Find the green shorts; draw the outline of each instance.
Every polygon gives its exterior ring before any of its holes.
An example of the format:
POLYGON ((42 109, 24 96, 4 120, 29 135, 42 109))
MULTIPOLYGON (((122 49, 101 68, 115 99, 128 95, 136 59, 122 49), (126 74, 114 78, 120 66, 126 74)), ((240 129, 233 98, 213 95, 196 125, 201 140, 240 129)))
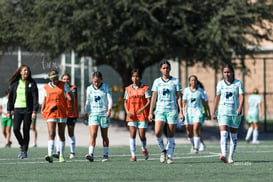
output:
POLYGON ((248 113, 248 123, 257 123, 259 120, 259 113, 248 113))
POLYGON ((108 117, 104 116, 98 116, 94 115, 96 116, 89 115, 89 125, 98 125, 102 128, 108 128, 110 125, 110 119, 108 117))
POLYGON ((8 117, 2 117, 1 119, 1 123, 2 127, 11 127, 12 125, 12 119, 6 118, 8 117))
POLYGON ((185 119, 185 125, 193 125, 194 123, 198 123, 202 124, 203 122, 203 114, 194 114, 196 115, 190 114, 186 114, 185 119))
POLYGON ((139 122, 129 121, 128 124, 128 126, 132 126, 136 128, 147 128, 148 126, 148 122, 139 122))
POLYGON ((155 111, 155 121, 162 121, 168 124, 177 124, 178 120, 178 113, 176 110, 174 111, 167 112, 155 111))
POLYGON ((241 120, 242 115, 241 117, 240 115, 238 116, 221 115, 218 115, 218 122, 219 126, 221 126, 225 125, 229 127, 236 128, 238 128, 240 124, 241 120))
POLYGON ((32 123, 36 123, 36 120, 38 119, 34 119, 33 118, 32 123))

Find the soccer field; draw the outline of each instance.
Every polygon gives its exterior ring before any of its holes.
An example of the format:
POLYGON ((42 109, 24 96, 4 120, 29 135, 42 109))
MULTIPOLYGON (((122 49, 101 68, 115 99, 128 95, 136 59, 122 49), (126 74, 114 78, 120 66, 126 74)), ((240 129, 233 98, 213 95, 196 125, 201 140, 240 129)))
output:
POLYGON ((180 144, 176 146, 173 164, 159 163, 160 154, 157 145, 147 146, 151 157, 146 161, 144 160, 138 145, 138 162, 129 162, 130 155, 129 150, 129 146, 110 147, 110 154, 108 162, 101 162, 102 147, 97 147, 95 153, 95 162, 88 162, 84 157, 88 150, 87 146, 77 148, 77 155, 75 159, 68 159, 68 154, 69 148, 66 148, 66 163, 59 163, 56 158, 53 163, 46 162, 43 157, 47 152, 47 148, 29 148, 29 158, 22 160, 17 158, 18 148, 12 148, 8 149, 0 148, 0 181, 10 182, 19 181, 37 181, 41 182, 56 181, 76 182, 85 181, 113 181, 117 182, 122 181, 166 181, 203 181, 240 181, 244 182, 248 181, 271 181, 273 178, 273 142, 264 141, 259 145, 253 145, 240 141, 234 158, 236 162, 232 164, 225 164, 219 161, 220 150, 218 142, 212 143, 208 143, 206 151, 195 154, 190 153, 190 144, 180 144))

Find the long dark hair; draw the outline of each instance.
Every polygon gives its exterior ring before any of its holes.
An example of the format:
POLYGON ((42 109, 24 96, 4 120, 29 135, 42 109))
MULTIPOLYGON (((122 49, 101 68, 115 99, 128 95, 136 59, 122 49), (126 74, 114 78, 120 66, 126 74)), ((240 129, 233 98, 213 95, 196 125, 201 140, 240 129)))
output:
POLYGON ((29 67, 30 66, 25 65, 21 65, 13 74, 9 79, 9 81, 10 85, 17 81, 21 78, 21 74, 20 74, 22 70, 22 69, 26 67, 28 70, 29 74, 27 78, 26 79, 26 85, 28 85, 32 79, 31 71, 29 67))
POLYGON ((235 74, 233 66, 230 64, 226 64, 223 68, 224 71, 224 68, 228 68, 232 73, 233 78, 232 82, 235 78, 235 74))
POLYGON ((171 68, 170 62, 165 60, 163 60, 160 64, 160 68, 165 64, 166 64, 170 67, 168 68, 171 68))

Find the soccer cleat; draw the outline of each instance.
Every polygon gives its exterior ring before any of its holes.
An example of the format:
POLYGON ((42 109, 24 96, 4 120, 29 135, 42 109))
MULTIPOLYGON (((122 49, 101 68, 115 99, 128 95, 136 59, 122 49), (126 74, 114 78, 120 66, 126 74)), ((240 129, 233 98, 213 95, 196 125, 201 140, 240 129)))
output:
POLYGON ((220 156, 220 160, 225 163, 227 163, 227 161, 225 157, 224 156, 220 156))
POLYGON ((172 158, 168 157, 167 162, 167 164, 172 164, 173 162, 172 158))
POLYGON ((103 162, 107 162, 108 160, 108 155, 104 155, 102 161, 103 162))
POLYGON ((65 161, 64 157, 60 155, 59 158, 59 162, 61 163, 65 162, 65 161))
POLYGON ((136 156, 132 156, 129 161, 132 162, 136 162, 137 161, 136 156))
POLYGON ((71 159, 75 158, 75 153, 70 153, 69 159, 71 159))
POLYGON ((45 157, 46 158, 44 159, 50 163, 54 162, 53 161, 53 157, 51 156, 46 155, 45 157))
POLYGON ((200 143, 199 151, 204 151, 206 149, 206 145, 202 143, 200 143))
POLYGON ((250 139, 246 139, 244 140, 248 143, 250 143, 250 139))
POLYGON ((198 149, 193 149, 193 153, 196 154, 198 154, 198 149))
POLYGON ((91 155, 87 154, 85 157, 88 161, 93 162, 94 160, 93 154, 89 154, 91 155))
POLYGON ((37 148, 37 144, 33 144, 32 147, 33 148, 37 148))
POLYGON ((142 151, 143 156, 144 154, 144 159, 147 160, 148 160, 149 157, 147 149, 146 149, 142 151))
POLYGON ((234 163, 234 160, 231 158, 229 158, 228 161, 228 163, 234 163))
POLYGON ((251 142, 253 143, 251 144, 260 144, 260 141, 256 140, 251 142))
POLYGON ((163 151, 162 152, 160 158, 160 162, 163 163, 164 163, 166 159, 166 155, 167 151, 165 150, 163 151))
POLYGON ((52 156, 55 158, 59 159, 59 155, 60 153, 58 151, 56 154, 55 152, 52 156))

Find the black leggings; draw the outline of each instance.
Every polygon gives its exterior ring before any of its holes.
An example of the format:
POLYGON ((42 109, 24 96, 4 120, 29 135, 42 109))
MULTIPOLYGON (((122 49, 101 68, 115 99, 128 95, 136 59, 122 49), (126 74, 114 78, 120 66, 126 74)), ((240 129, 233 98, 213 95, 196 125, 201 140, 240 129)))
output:
POLYGON ((31 121, 32 112, 26 111, 26 109, 24 108, 15 108, 14 113, 13 126, 13 130, 18 142, 21 147, 21 150, 27 152, 30 138, 30 128, 32 120, 31 121), (23 137, 20 131, 22 120, 23 122, 23 137))

